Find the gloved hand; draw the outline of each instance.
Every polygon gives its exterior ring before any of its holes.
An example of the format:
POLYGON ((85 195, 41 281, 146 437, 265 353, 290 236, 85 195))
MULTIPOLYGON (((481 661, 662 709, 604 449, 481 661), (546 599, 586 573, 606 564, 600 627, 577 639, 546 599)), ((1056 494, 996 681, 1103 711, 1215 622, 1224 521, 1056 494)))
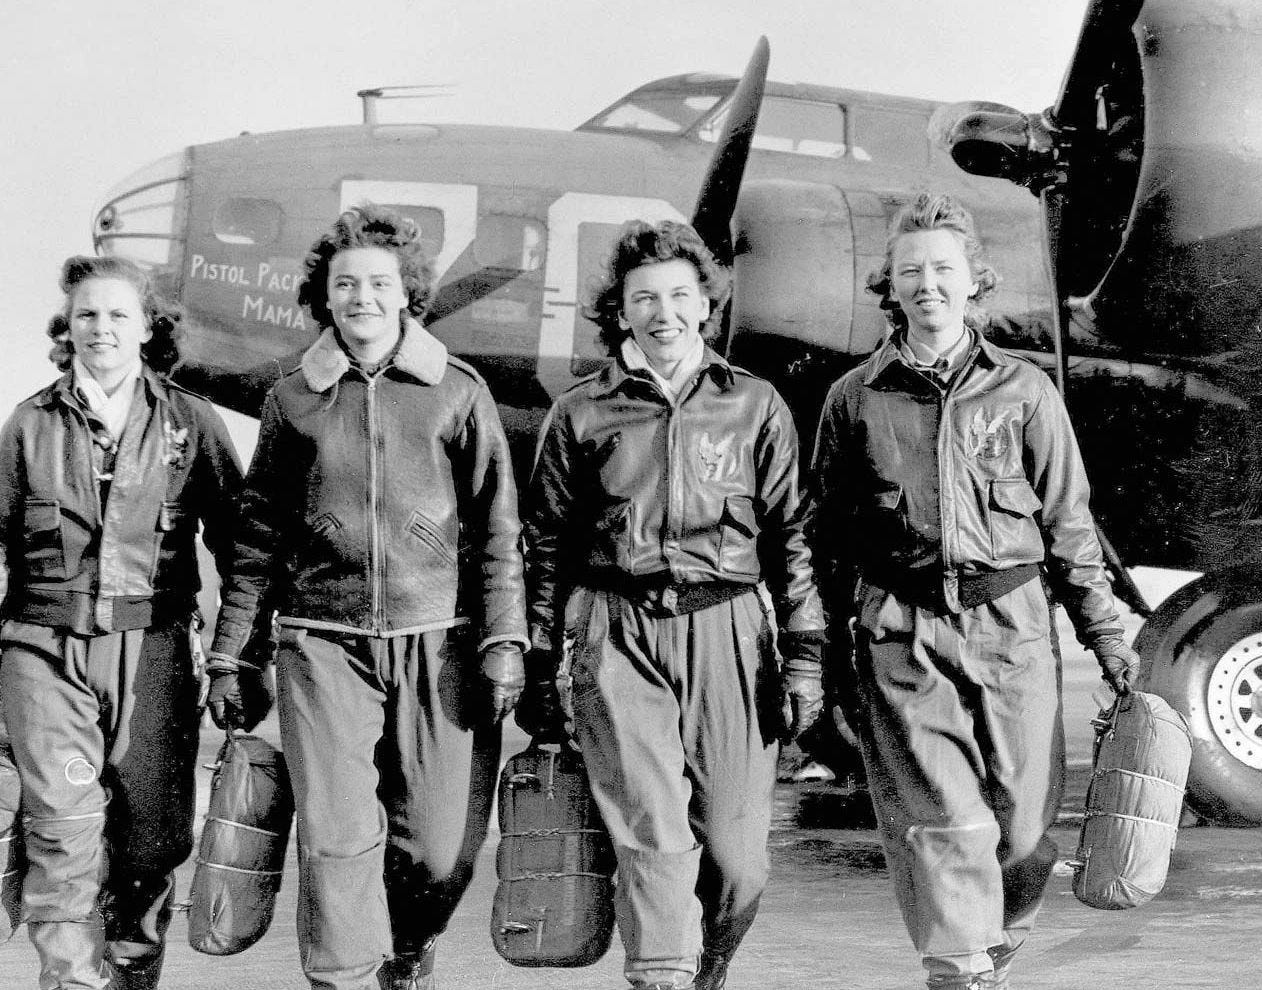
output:
POLYGON ((778 648, 782 658, 781 671, 781 685, 784 698, 783 707, 784 730, 781 739, 790 743, 809 728, 820 716, 824 707, 823 670, 823 657, 825 634, 821 631, 783 632, 779 635, 778 648))
POLYGON ((521 645, 517 643, 500 641, 491 644, 483 651, 481 661, 481 677, 489 691, 489 718, 492 723, 497 723, 510 713, 516 705, 525 685, 525 669, 521 645))
POLYGON ((207 703, 214 724, 223 729, 253 730, 266 716, 271 709, 274 699, 268 671, 238 663, 234 668, 226 658, 212 657, 208 669, 210 681, 207 703))
POLYGON ((1093 644, 1092 649, 1101 667, 1103 680, 1118 694, 1123 694, 1130 690, 1134 682, 1138 678, 1142 664, 1142 658, 1119 637, 1108 637, 1093 644))
POLYGON ((521 729, 539 742, 548 743, 561 742, 565 737, 565 715, 556 682, 558 663, 558 657, 550 650, 532 649, 525 659, 526 675, 525 686, 515 713, 516 722, 521 729))

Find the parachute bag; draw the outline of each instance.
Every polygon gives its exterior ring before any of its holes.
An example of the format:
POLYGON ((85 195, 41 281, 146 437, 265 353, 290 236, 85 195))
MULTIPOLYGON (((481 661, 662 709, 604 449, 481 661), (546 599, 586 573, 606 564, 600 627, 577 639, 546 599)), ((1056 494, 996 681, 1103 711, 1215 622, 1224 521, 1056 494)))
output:
POLYGON ((212 780, 209 807, 201 836, 190 896, 188 941, 193 950, 212 955, 232 955, 251 947, 265 934, 271 923, 282 876, 289 832, 294 812, 293 800, 282 753, 269 743, 254 736, 229 733, 219 755, 212 780))
POLYGON ((580 967, 600 960, 610 945, 614 923, 612 894, 615 859, 611 842, 593 800, 581 757, 567 746, 557 748, 532 741, 528 748, 507 761, 500 778, 498 792, 501 838, 497 854, 498 884, 493 903, 491 933, 496 951, 511 964, 526 967, 580 967))
POLYGON ((1176 838, 1191 755, 1191 734, 1182 716, 1157 695, 1133 690, 1119 696, 1112 707, 1093 720, 1097 730, 1093 766, 1074 869, 1073 892, 1085 904, 1098 909, 1117 910, 1142 905, 1158 894, 1164 886, 1176 838))

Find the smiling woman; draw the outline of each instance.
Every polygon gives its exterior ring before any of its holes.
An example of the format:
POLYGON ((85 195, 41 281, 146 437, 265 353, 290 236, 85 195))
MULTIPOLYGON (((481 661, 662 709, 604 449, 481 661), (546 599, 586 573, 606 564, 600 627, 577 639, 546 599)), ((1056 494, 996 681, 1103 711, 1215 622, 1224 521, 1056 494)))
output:
POLYGON ((174 870, 192 850, 194 758, 199 717, 190 630, 199 584, 195 538, 204 524, 204 541, 223 565, 241 473, 223 422, 208 403, 175 387, 164 376, 179 355, 173 337, 179 318, 153 293, 149 276, 130 260, 76 256, 64 263, 61 282, 66 305, 48 327, 61 378, 18 406, 0 434, 0 596, 4 634, 0 679, 0 725, 7 725, 25 812, 43 824, 27 833, 23 913, 44 974, 54 973, 68 986, 152 990, 162 966, 174 870), (105 832, 111 835, 111 870, 101 881, 105 832))
POLYGON ((392 252, 381 247, 363 247, 340 251, 330 261, 328 281, 328 306, 343 343, 357 360, 365 364, 376 364, 396 346, 401 333, 401 323, 408 301, 403 286, 398 257, 392 252))
POLYGON ((107 394, 113 393, 124 380, 139 366, 141 347, 152 336, 137 289, 129 282, 116 278, 90 278, 75 287, 69 307, 70 340, 77 358, 107 394))

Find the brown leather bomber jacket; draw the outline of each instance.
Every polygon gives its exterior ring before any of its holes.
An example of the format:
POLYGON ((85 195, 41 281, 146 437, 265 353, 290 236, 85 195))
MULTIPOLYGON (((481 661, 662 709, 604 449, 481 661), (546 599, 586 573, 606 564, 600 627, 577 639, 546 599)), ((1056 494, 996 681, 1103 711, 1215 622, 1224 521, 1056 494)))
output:
POLYGON ((209 403, 145 368, 140 377, 123 438, 115 452, 107 452, 110 434, 79 397, 70 372, 19 405, 0 434, 0 598, 4 598, 3 617, 89 635, 148 627, 167 621, 187 621, 194 613, 200 584, 195 541, 200 523, 221 574, 230 560, 235 503, 241 484, 241 470, 224 422, 209 403))
POLYGON ((351 364, 330 329, 304 354, 300 368, 284 376, 270 391, 263 410, 258 445, 247 476, 232 571, 226 584, 212 653, 236 659, 244 646, 261 597, 276 604, 280 624, 371 636, 394 636, 470 623, 477 648, 502 640, 527 644, 519 518, 507 442, 492 397, 480 376, 417 323, 410 320, 398 350, 387 367, 370 376, 351 364))
POLYGON ((1071 424, 1059 394, 1044 371, 974 334, 973 347, 945 391, 903 360, 894 334, 870 358, 834 384, 824 405, 816 446, 809 530, 826 603, 835 617, 851 610, 856 576, 897 593, 901 587, 932 587, 944 609, 960 612, 960 581, 1028 564, 1042 564, 1057 599, 1064 605, 1084 645, 1122 632, 1089 505, 1089 486, 1071 424))
POLYGON ((781 631, 823 630, 823 613, 804 536, 798 481, 798 439, 787 405, 770 384, 730 365, 707 347, 699 370, 673 407, 646 372, 629 372, 620 359, 558 397, 545 423, 531 487, 526 529, 530 555, 530 626, 537 647, 556 647, 554 619, 564 607, 557 597, 576 584, 627 592, 654 587, 719 583, 753 586, 764 579, 772 595, 781 631))

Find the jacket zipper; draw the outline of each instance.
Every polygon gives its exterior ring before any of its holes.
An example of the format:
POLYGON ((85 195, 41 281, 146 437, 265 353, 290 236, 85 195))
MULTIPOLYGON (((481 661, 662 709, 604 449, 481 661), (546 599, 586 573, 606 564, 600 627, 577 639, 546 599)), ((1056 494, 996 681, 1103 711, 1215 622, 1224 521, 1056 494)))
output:
POLYGON ((368 429, 368 507, 370 570, 370 594, 373 630, 378 634, 384 632, 383 596, 384 574, 384 558, 381 537, 380 500, 378 441, 380 432, 377 413, 376 392, 376 378, 369 375, 366 379, 366 409, 368 429))

